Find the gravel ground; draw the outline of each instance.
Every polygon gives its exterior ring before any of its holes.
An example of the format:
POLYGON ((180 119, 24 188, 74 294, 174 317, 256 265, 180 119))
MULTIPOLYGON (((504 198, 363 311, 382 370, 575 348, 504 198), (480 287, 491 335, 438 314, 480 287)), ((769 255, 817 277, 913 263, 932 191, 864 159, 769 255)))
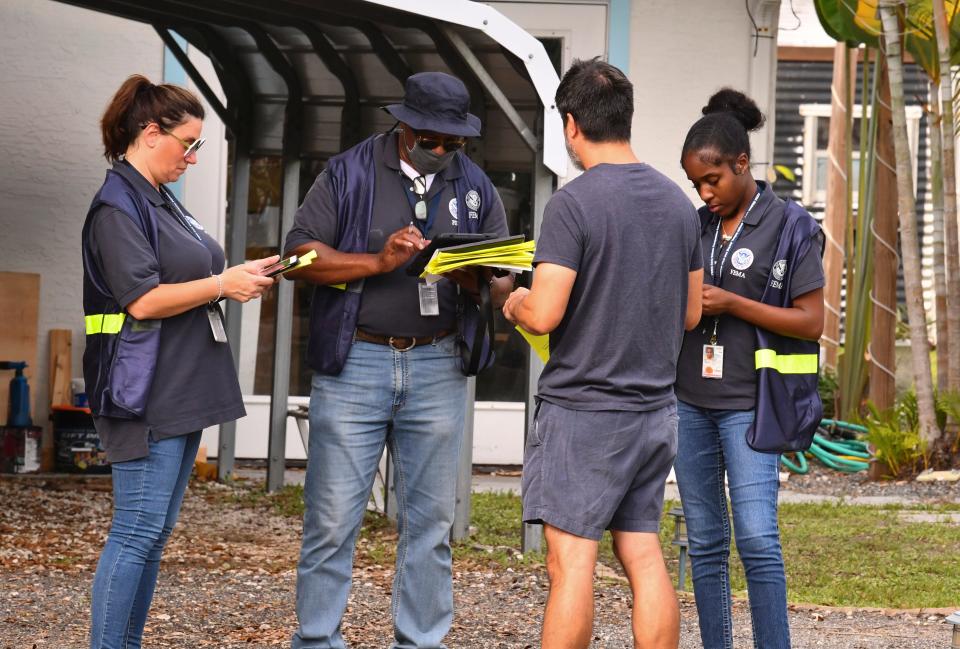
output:
MULTIPOLYGON (((299 547, 300 522, 230 502, 228 486, 205 485, 189 490, 181 520, 168 546, 145 638, 145 647, 287 647, 296 622, 293 610, 296 559, 299 547)), ((42 647, 83 648, 86 642, 90 581, 109 523, 111 501, 108 481, 79 482, 0 479, 0 648, 42 647)), ((536 646, 546 592, 546 578, 542 567, 505 569, 461 562, 455 565, 456 622, 446 641, 451 648, 523 648, 536 646)), ((790 611, 794 648, 913 649, 949 646, 949 630, 940 611, 911 611, 845 610, 798 606, 790 611)), ((344 633, 353 649, 387 647, 390 641, 389 594, 392 570, 388 565, 359 565, 354 573, 354 589, 344 624, 344 633)), ((630 594, 621 581, 598 577, 594 648, 630 648, 630 594)), ((694 604, 688 596, 682 596, 682 648, 699 647, 694 604)), ((748 607, 739 600, 734 607, 737 649, 751 647, 748 607)))
POLYGON ((895 498, 907 502, 916 502, 932 504, 941 503, 960 503, 960 482, 919 482, 912 480, 900 480, 870 481, 866 471, 850 474, 846 474, 831 470, 814 460, 810 462, 810 472, 805 475, 790 474, 787 482, 781 485, 781 489, 802 493, 850 498, 879 497, 895 498))

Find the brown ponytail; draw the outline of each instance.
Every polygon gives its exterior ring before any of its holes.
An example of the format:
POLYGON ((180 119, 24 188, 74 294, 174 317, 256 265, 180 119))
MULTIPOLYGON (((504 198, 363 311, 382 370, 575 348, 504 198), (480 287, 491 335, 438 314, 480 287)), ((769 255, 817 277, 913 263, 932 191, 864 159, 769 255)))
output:
POLYGON ((168 130, 184 122, 187 116, 204 119, 204 109, 194 94, 183 88, 170 84, 154 85, 143 75, 131 75, 120 87, 107 107, 101 120, 101 128, 104 147, 104 155, 108 161, 113 162, 121 158, 146 124, 153 122, 168 130))

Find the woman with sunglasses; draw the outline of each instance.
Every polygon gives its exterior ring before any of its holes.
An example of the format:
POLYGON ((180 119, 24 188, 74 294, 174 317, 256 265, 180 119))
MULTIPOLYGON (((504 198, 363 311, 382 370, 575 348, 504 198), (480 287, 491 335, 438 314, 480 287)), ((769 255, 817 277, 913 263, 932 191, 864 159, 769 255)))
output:
POLYGON ((87 336, 84 357, 84 376, 97 431, 112 467, 114 509, 112 526, 93 579, 91 645, 93 649, 139 647, 158 574, 161 553, 175 523, 204 428, 242 417, 245 413, 231 352, 225 338, 219 302, 223 297, 244 302, 261 296, 275 281, 260 272, 278 257, 256 260, 224 270, 224 251, 167 188, 197 161, 204 109, 195 96, 176 85, 155 85, 138 74, 125 80, 107 107, 101 122, 105 158, 114 164, 93 201, 83 229, 84 303, 87 336))

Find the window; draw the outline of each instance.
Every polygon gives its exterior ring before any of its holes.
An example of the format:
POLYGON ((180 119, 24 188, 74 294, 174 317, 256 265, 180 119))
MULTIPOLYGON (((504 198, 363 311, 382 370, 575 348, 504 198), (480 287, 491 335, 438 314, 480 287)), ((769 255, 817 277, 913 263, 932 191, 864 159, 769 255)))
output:
MULTIPOLYGON (((828 141, 831 106, 827 104, 804 104, 799 107, 800 114, 804 117, 803 150, 802 201, 806 206, 822 206, 826 201, 827 174, 829 167, 828 141)), ((853 148, 851 176, 854 205, 858 200, 860 157, 859 152, 862 105, 854 105, 853 148)), ((912 105, 906 107, 908 133, 913 169, 914 187, 916 191, 917 171, 917 147, 920 119, 923 115, 921 106, 912 105)), ((867 107, 867 115, 870 116, 871 107, 867 107)))

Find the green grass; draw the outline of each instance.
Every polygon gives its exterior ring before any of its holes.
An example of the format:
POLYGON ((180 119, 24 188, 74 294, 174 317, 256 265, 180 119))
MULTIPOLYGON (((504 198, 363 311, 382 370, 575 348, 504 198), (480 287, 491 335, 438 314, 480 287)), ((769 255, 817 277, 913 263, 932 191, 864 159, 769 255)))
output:
MULTIPOLYGON (((836 606, 904 608, 951 607, 960 604, 960 570, 956 569, 960 551, 960 524, 904 522, 899 516, 900 507, 872 507, 825 504, 785 504, 780 507, 782 544, 787 570, 789 601, 836 606)), ((520 498, 507 494, 473 494, 471 524, 477 531, 468 539, 453 546, 456 561, 518 568, 542 565, 542 553, 520 554, 520 498)), ((388 565, 393 562, 396 533, 391 523, 382 516, 368 512, 357 548, 358 563, 388 565)), ((242 490, 230 499, 246 506, 265 506, 284 516, 301 517, 303 512, 302 487, 289 486, 274 494, 266 494, 260 489, 242 490)), ((670 544, 674 531, 672 518, 665 515, 659 536, 671 576, 676 583, 678 549, 670 544)), ((730 562, 732 587, 736 595, 747 595, 742 566, 733 548, 730 562)), ((608 533, 601 542, 600 561, 619 572, 608 533)), ((960 512, 960 505, 933 505, 912 508, 908 511, 960 512)), ((665 512, 677 503, 666 502, 665 512)))
MULTIPOLYGON (((781 526, 790 600, 838 606, 870 606, 899 608, 952 607, 960 603, 960 572, 956 565, 960 554, 960 526, 943 523, 925 523, 905 522, 897 515, 901 508, 879 508, 823 504, 792 504, 781 506, 781 526)), ((923 507, 927 511, 960 511, 958 507, 923 507)), ((738 565, 735 581, 737 589, 746 588, 738 565)))

